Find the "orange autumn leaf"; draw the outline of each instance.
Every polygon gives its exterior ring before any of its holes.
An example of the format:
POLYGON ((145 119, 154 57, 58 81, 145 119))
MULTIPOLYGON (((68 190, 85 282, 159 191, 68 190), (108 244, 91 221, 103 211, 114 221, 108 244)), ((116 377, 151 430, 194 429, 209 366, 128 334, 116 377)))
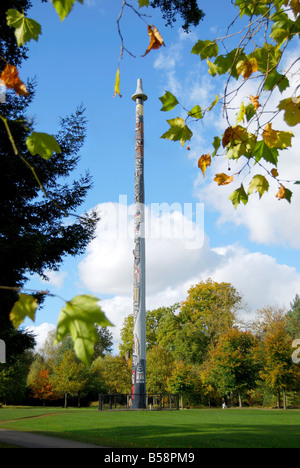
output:
POLYGON ((217 173, 214 179, 218 184, 219 186, 222 185, 226 185, 232 182, 233 180, 233 176, 229 176, 224 173, 219 173, 218 175, 217 173))
POLYGON ((275 178, 279 175, 279 174, 276 168, 273 168, 271 171, 272 176, 275 178))
POLYGON ((280 188, 276 195, 276 196, 280 201, 280 199, 284 199, 286 195, 286 191, 285 187, 281 184, 280 183, 280 188))
POLYGON ((211 158, 210 154, 206 154, 201 156, 198 161, 198 167, 202 170, 203 176, 204 178, 205 176, 206 167, 211 165, 211 158))
POLYGON ((150 43, 145 53, 142 57, 145 57, 150 51, 155 49, 159 49, 162 45, 165 46, 163 39, 161 35, 156 27, 152 25, 148 25, 148 34, 150 38, 150 43))
POLYGON ((25 85, 20 79, 18 71, 16 67, 7 63, 6 67, 5 68, 2 72, 0 78, 4 83, 7 89, 14 89, 16 93, 20 95, 27 96, 28 94, 27 89, 25 85))
POLYGON ((259 102, 258 100, 259 96, 255 96, 255 97, 251 95, 249 97, 252 104, 256 111, 260 106, 259 102))
POLYGON ((225 131, 222 140, 222 144, 224 148, 228 145, 231 139, 233 134, 233 130, 232 127, 228 127, 225 131))

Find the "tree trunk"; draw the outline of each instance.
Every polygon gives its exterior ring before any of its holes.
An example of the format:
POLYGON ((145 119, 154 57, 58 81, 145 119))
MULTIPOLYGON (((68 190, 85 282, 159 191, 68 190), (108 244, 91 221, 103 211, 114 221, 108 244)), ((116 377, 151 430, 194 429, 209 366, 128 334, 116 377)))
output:
POLYGON ((240 409, 242 406, 242 401, 240 391, 238 391, 239 405, 240 409))
POLYGON ((280 398, 280 391, 278 388, 277 393, 277 406, 279 410, 281 405, 280 398))
POLYGON ((67 392, 65 393, 64 404, 64 408, 67 408, 67 392))
POLYGON ((287 408, 286 401, 286 392, 287 391, 283 390, 283 396, 284 410, 288 409, 287 408))

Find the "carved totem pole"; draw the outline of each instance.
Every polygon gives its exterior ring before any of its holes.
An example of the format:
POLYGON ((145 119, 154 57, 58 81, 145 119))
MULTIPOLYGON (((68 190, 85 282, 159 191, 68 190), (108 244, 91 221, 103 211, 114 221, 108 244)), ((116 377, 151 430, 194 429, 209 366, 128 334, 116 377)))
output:
POLYGON ((144 193, 144 120, 143 116, 144 110, 144 103, 147 99, 142 86, 142 80, 138 79, 136 93, 131 97, 136 103, 135 151, 135 194, 134 251, 133 303, 134 323, 134 335, 132 373, 132 407, 135 409, 141 409, 146 407, 146 321, 145 298, 145 230, 144 207, 145 198, 144 193))

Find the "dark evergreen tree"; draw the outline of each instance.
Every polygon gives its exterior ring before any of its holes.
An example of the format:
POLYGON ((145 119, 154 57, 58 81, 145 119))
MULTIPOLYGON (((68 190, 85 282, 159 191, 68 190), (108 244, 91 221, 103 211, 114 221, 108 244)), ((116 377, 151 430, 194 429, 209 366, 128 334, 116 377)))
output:
POLYGON ((287 323, 286 328, 289 333, 292 337, 294 339, 299 339, 300 337, 300 297, 297 293, 294 299, 291 303, 290 305, 290 309, 287 313, 287 323))
POLYGON ((190 26, 197 26, 201 20, 204 16, 204 12, 198 7, 197 0, 152 0, 149 5, 154 8, 160 8, 163 14, 163 18, 167 21, 167 25, 172 25, 176 20, 176 16, 178 13, 184 22, 182 28, 188 33, 190 26))
MULTIPOLYGON (((73 215, 83 202, 92 184, 88 173, 74 180, 70 180, 70 176, 77 166, 79 158, 79 151, 83 145, 86 133, 86 121, 83 108, 79 107, 72 115, 62 118, 59 132, 55 136, 61 148, 61 153, 55 154, 48 160, 30 154, 24 142, 34 128, 34 122, 28 121, 26 114, 29 105, 34 96, 35 83, 27 83, 28 97, 16 95, 14 91, 7 91, 5 102, 0 103, 0 113, 7 121, 18 151, 16 155, 4 124, 0 120, 0 172, 1 176, 0 193, 0 287, 22 287, 33 273, 44 276, 47 269, 57 270, 66 254, 74 256, 84 252, 86 246, 93 236, 97 219, 95 212, 82 216, 73 215), (44 195, 29 166, 33 167, 47 195, 44 195)), ((7 10, 12 7, 12 2, 8 0, 1 0, 0 9, 1 26, 0 33, 0 74, 7 62, 19 66, 26 57, 27 51, 26 47, 17 47, 13 28, 7 28, 5 20, 7 10)), ((15 335, 9 320, 9 313, 17 297, 16 291, 0 289, 0 338, 7 342, 8 336, 15 335)), ((29 0, 18 0, 13 7, 28 10, 31 5, 29 0)), ((28 344, 28 337, 24 341, 25 348, 28 344)), ((7 355, 11 352, 7 343, 7 355)))

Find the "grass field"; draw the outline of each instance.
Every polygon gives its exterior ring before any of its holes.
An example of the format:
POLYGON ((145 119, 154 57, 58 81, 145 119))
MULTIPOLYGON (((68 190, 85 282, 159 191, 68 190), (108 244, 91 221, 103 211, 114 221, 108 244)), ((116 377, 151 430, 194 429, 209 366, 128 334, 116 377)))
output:
POLYGON ((0 428, 13 429, 86 442, 107 447, 125 448, 233 448, 300 448, 300 410, 231 409, 224 410, 218 409, 209 409, 153 412, 149 411, 107 411, 100 412, 92 408, 87 409, 33 408, 0 408, 0 428))

